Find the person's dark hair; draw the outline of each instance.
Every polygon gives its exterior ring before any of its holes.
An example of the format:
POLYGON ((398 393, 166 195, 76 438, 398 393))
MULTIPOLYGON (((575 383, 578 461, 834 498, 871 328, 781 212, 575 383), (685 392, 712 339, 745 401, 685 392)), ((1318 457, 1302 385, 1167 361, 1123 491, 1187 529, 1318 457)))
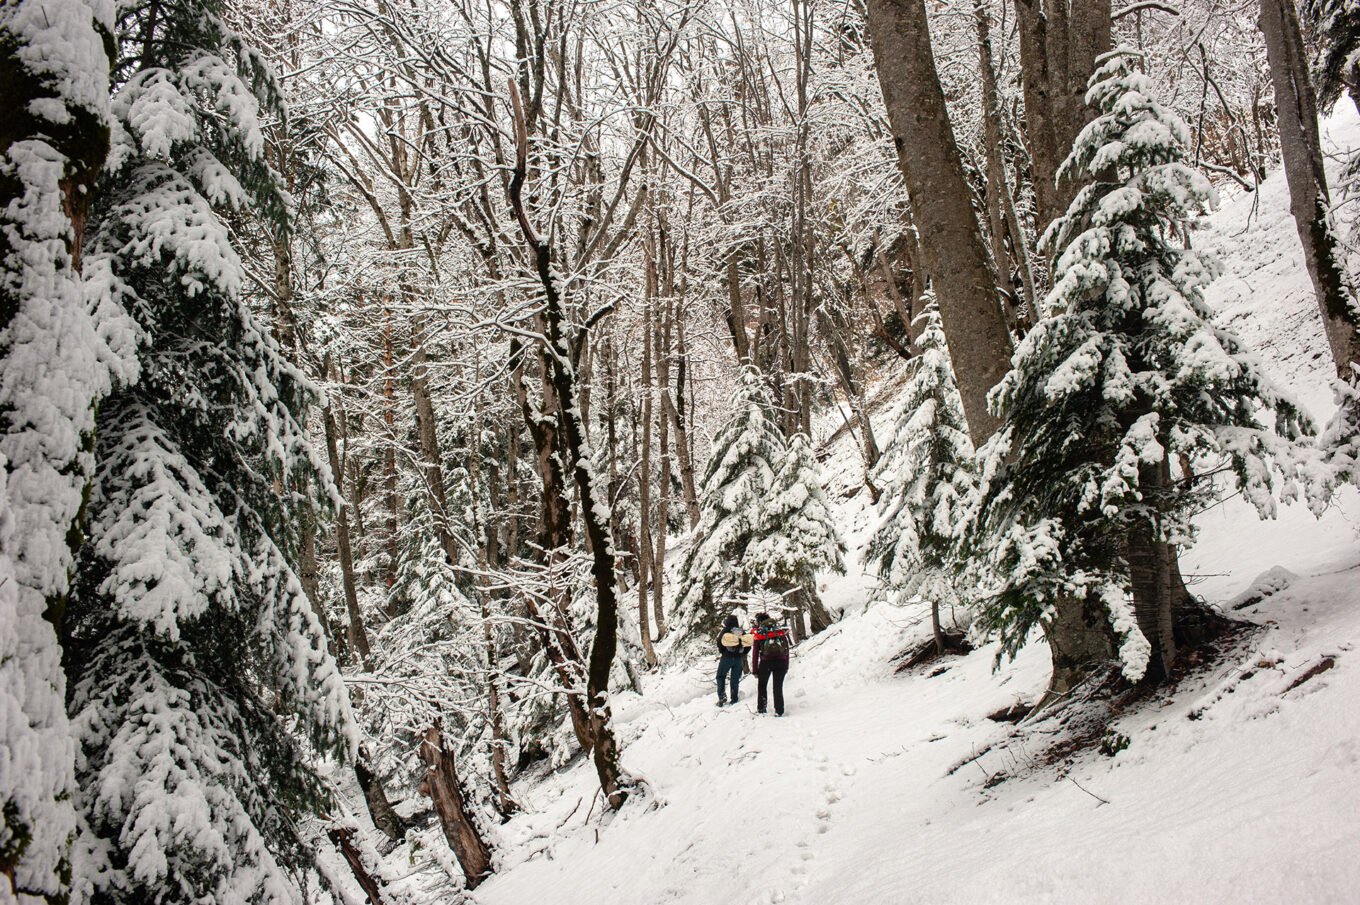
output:
POLYGON ((724 624, 724 629, 729 629, 737 627, 739 623, 738 617, 733 614, 729 614, 726 618, 724 624))
POLYGON ((755 619, 757 623, 766 623, 770 621, 770 618, 768 614, 764 612, 756 613, 755 619))

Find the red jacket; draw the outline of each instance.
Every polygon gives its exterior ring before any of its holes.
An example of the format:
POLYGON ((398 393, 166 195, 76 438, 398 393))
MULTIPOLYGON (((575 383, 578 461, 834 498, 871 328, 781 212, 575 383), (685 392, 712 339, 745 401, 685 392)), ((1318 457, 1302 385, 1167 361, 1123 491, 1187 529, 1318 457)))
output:
MULTIPOLYGON (((754 641, 752 651, 752 673, 758 670, 764 641, 769 638, 782 636, 787 637, 787 631, 781 627, 769 627, 765 628, 757 628, 753 630, 754 641)), ((779 659, 787 662, 788 658, 787 652, 775 657, 770 657, 771 660, 779 659)))

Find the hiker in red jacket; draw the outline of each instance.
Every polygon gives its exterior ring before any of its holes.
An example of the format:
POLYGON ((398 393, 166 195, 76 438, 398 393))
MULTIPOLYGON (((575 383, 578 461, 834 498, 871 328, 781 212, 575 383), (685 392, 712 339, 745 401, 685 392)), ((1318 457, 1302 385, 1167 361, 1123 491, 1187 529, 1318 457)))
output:
POLYGON ((787 631, 775 622, 765 613, 760 613, 755 616, 756 623, 753 634, 752 665, 759 678, 757 705, 757 713, 765 713, 767 709, 767 682, 773 676, 773 700, 776 716, 784 716, 783 681, 788 669, 790 644, 787 631))

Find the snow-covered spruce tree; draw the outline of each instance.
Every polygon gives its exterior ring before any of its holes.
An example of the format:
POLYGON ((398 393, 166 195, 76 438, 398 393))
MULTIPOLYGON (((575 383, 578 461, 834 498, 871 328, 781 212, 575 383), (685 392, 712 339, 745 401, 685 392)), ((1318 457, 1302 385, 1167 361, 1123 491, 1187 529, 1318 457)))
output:
POLYGON ((1360 110, 1360 0, 1302 0, 1300 12, 1304 23, 1319 50, 1313 62, 1312 73, 1316 84, 1319 106, 1323 111, 1330 110, 1344 92, 1348 93, 1360 110))
POLYGON ((843 574, 845 546, 836 529, 821 482, 819 469, 806 435, 796 434, 790 441, 765 500, 756 537, 747 550, 744 566, 752 576, 771 590, 792 598, 799 612, 808 612, 813 632, 824 629, 829 621, 816 589, 816 575, 825 570, 843 574))
POLYGON ((1185 124, 1154 101, 1151 81, 1129 65, 1136 52, 1122 49, 1102 57, 1086 97, 1099 116, 1083 130, 1063 170, 1091 180, 1044 238, 1061 252, 1042 321, 1025 337, 993 399, 1005 422, 985 465, 973 543, 985 547, 997 592, 982 608, 982 623, 999 634, 1005 651, 1013 654, 1036 624, 1044 628, 1053 654, 1052 692, 1063 693, 1117 653, 1129 680, 1164 677, 1176 658, 1178 619, 1194 612, 1176 566, 1176 548, 1193 540, 1192 514, 1213 488, 1207 478, 1184 472, 1184 464, 1223 460, 1245 495, 1264 515, 1273 512, 1274 492, 1292 493, 1298 438, 1309 429, 1305 416, 1264 377, 1237 337, 1213 324, 1202 290, 1218 271, 1217 263, 1185 246, 1180 226, 1213 197, 1208 181, 1184 163, 1185 124))
POLYGON ((963 518, 976 492, 975 459, 937 310, 929 302, 922 316, 925 325, 917 341, 920 353, 913 361, 910 377, 899 404, 891 436, 872 478, 883 492, 878 504, 879 521, 866 549, 866 560, 876 568, 886 597, 899 603, 918 595, 931 604, 933 634, 938 653, 946 648, 946 638, 940 622, 940 605, 960 603, 956 586, 958 567, 956 549, 963 518))
POLYGON ((785 456, 785 441, 771 416, 770 405, 760 373, 750 366, 742 371, 733 415, 715 436, 702 486, 700 522, 680 568, 680 594, 675 625, 686 635, 714 624, 722 608, 721 599, 735 591, 746 591, 750 576, 744 562, 748 548, 757 537, 764 520, 764 507, 777 470, 785 456))
POLYGON ((89 200, 109 146, 109 60, 106 40, 112 28, 113 4, 93 0, 18 0, 0 6, 0 91, 6 110, 0 120, 0 480, 9 491, 0 502, 4 538, 0 538, 0 864, 0 902, 11 902, 16 894, 60 896, 75 816, 73 805, 75 751, 65 709, 66 686, 58 640, 79 533, 79 518, 90 480, 95 406, 114 380, 131 376, 129 323, 82 277, 82 251, 89 200))
POLYGON ((1360 372, 1356 372, 1350 381, 1336 379, 1333 383, 1336 411, 1319 437, 1318 443, 1325 467, 1320 479, 1310 489, 1310 504, 1318 515, 1326 508, 1336 487, 1346 484, 1360 484, 1360 372))
POLYGON ((135 321, 140 380, 109 395, 97 414, 96 475, 66 628, 73 723, 83 754, 79 763, 81 825, 74 855, 73 901, 111 903, 299 903, 299 873, 313 857, 298 826, 328 798, 314 767, 318 753, 346 756, 355 745, 346 692, 295 570, 299 524, 315 516, 317 501, 296 489, 329 487, 329 474, 311 449, 299 419, 314 395, 240 297, 244 272, 220 212, 262 216, 285 226, 285 205, 263 156, 258 107, 276 98, 268 73, 248 47, 226 30, 210 1, 122 6, 113 149, 91 215, 86 273, 99 272, 107 292, 135 321))
MULTIPOLYGON (((1313 67, 1319 106, 1324 111, 1331 109, 1345 91, 1360 110, 1360 0, 1305 0, 1300 11, 1320 49, 1313 67)), ((1360 483, 1360 372, 1354 372, 1358 364, 1350 362, 1351 374, 1340 373, 1334 387, 1337 409, 1318 440, 1328 469, 1312 493, 1314 510, 1319 511, 1326 506, 1335 487, 1345 483, 1360 483)), ((1349 204, 1355 204, 1360 193, 1360 151, 1353 149, 1341 175, 1340 192, 1349 204)), ((1358 238, 1353 228, 1347 244, 1353 254, 1358 238)))

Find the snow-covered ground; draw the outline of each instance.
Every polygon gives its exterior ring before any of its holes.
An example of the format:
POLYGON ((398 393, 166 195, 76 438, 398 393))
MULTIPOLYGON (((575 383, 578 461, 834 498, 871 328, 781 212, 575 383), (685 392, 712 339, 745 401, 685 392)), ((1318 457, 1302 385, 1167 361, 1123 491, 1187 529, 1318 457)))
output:
MULTIPOLYGON (((1041 741, 987 715, 1037 698, 1047 681, 1048 651, 1037 642, 994 672, 992 647, 918 672, 895 674, 891 658, 926 633, 920 612, 865 604, 870 580, 853 560, 848 576, 827 582, 825 597, 847 614, 834 627, 798 649, 787 681, 788 715, 782 719, 754 714, 754 679, 743 679, 741 705, 718 711, 709 663, 648 676, 645 696, 620 695, 615 706, 626 767, 649 781, 652 797, 611 816, 601 810, 593 768, 581 758, 560 772, 516 784, 526 812, 497 830, 498 873, 469 897, 482 905, 711 903, 1182 902, 1344 902, 1360 897, 1360 599, 1360 495, 1350 492, 1320 520, 1296 505, 1264 524, 1239 500, 1230 500, 1200 517, 1201 540, 1184 561, 1195 591, 1262 627, 1227 659, 1114 722, 1130 744, 1112 757, 1091 751, 1051 767, 1036 762, 1041 741), (1246 591, 1271 567, 1258 602, 1246 591)), ((1224 321, 1256 347, 1269 371, 1322 420, 1328 415, 1330 364, 1279 173, 1253 194, 1229 196, 1195 240, 1223 254, 1228 271, 1213 292, 1224 321)), ((862 496, 845 502, 835 490, 860 478, 852 438, 842 438, 825 466, 853 552, 870 524, 862 496)), ((1360 141, 1360 123, 1352 118, 1328 124, 1332 142, 1345 147, 1360 141)))

